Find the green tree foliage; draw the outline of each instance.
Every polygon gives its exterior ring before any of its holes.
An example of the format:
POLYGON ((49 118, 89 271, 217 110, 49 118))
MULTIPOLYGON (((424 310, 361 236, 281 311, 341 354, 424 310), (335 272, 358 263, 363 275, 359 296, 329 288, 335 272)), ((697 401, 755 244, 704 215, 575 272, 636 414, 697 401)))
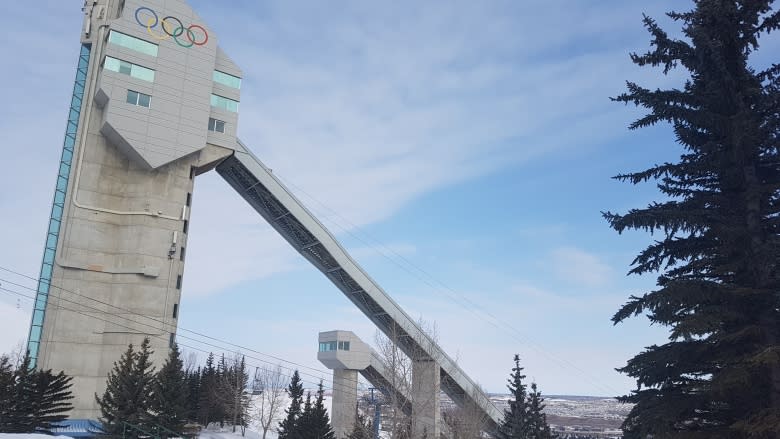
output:
POLYGON ((329 416, 323 402, 324 398, 324 392, 323 383, 320 381, 313 405, 310 400, 310 395, 308 395, 302 418, 303 420, 300 430, 302 439, 335 439, 335 435, 331 427, 329 416))
POLYGON ((508 386, 511 396, 508 409, 504 414, 504 419, 498 429, 496 435, 498 439, 544 439, 553 438, 550 428, 546 421, 546 416, 542 413, 543 405, 543 399, 535 384, 532 384, 532 392, 529 394, 523 381, 526 377, 520 364, 519 356, 515 355, 514 359, 515 365, 508 381, 508 386))
POLYGON ((296 423, 294 435, 297 439, 309 439, 312 428, 312 421, 313 415, 312 408, 311 393, 307 392, 306 398, 302 410, 301 414, 296 423))
POLYGON ((645 17, 644 24, 652 36, 651 49, 643 55, 631 54, 635 65, 661 67, 665 74, 679 67, 689 76, 681 88, 652 91, 629 81, 626 92, 614 100, 643 107, 650 112, 630 125, 631 130, 667 121, 684 151, 679 160, 614 178, 634 184, 654 179, 666 199, 622 215, 605 212, 604 216, 617 232, 634 229, 660 233, 659 237, 633 260, 631 274, 660 272, 657 289, 629 300, 613 317, 614 324, 643 313, 655 324, 670 327, 669 342, 649 347, 634 357, 620 370, 637 380, 637 389, 621 400, 636 404, 622 426, 626 438, 775 438, 780 437, 780 244, 779 234, 780 186, 780 64, 758 72, 749 65, 750 55, 758 49, 759 38, 780 27, 780 15, 771 8, 773 1, 697 0, 691 12, 667 14, 682 25, 683 36, 680 40, 667 35, 652 18, 645 17))
POLYGON ((291 377, 291 381, 286 391, 291 400, 289 408, 286 411, 286 417, 280 423, 278 437, 280 439, 298 439, 297 428, 298 422, 302 414, 302 410, 303 386, 298 372, 296 369, 291 377))
POLYGON ((67 413, 73 408, 70 402, 73 398, 70 390, 72 378, 65 375, 61 372, 55 375, 49 370, 35 370, 30 367, 31 360, 28 353, 20 364, 15 370, 7 357, 0 357, 0 432, 13 433, 49 433, 67 418, 67 413))
POLYGON ((110 435, 121 435, 127 424, 149 431, 153 417, 150 411, 152 403, 152 392, 154 377, 154 369, 150 362, 150 342, 147 337, 142 343, 138 352, 134 351, 132 343, 114 366, 107 379, 107 387, 102 397, 95 394, 95 398, 101 410, 101 421, 104 432, 110 435))
POLYGON ((153 423, 157 426, 162 427, 170 432, 174 432, 181 436, 188 413, 188 385, 178 347, 174 345, 170 351, 167 359, 154 379, 151 406, 153 414, 153 423))
POLYGON ((196 369, 186 371, 187 391, 188 396, 187 401, 187 419, 195 422, 198 418, 201 396, 201 376, 202 372, 200 366, 196 369))
POLYGON ((347 436, 346 439, 373 439, 373 428, 372 421, 361 414, 358 414, 355 422, 351 431, 347 436))
POLYGON ((218 390, 218 381, 217 370, 214 364, 214 356, 211 352, 208 357, 200 378, 198 422, 205 426, 212 422, 217 422, 222 420, 222 411, 216 397, 218 390))

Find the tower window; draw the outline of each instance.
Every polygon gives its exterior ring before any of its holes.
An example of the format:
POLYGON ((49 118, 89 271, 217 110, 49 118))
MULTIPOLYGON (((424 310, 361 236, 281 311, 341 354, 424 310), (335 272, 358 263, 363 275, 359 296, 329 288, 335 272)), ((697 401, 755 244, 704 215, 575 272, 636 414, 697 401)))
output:
POLYGON ((232 112, 238 112, 239 102, 222 96, 211 94, 211 106, 232 112))
POLYGON ((104 63, 104 69, 123 74, 146 81, 153 82, 155 77, 155 71, 151 69, 112 57, 106 55, 104 63))
POLYGON ((225 122, 217 119, 211 118, 209 118, 208 130, 216 132, 225 133, 225 122))
POLYGON ((175 319, 177 319, 178 315, 178 304, 174 304, 173 307, 172 317, 175 319))
POLYGON ((174 347, 175 343, 175 335, 174 333, 170 333, 169 340, 169 347, 172 348, 174 347))
POLYGON ((183 261, 185 260, 185 254, 186 248, 182 246, 180 252, 180 260, 183 261))
POLYGON ((181 289, 182 285, 182 275, 178 275, 177 278, 176 285, 176 289, 179 290, 181 289))
POLYGON ((155 57, 158 55, 158 46, 154 44, 137 38, 117 31, 112 29, 109 34, 108 41, 110 43, 130 49, 155 57))
POLYGON ((188 193, 186 199, 186 206, 191 206, 192 198, 192 193, 188 193))
POLYGON ((183 233, 187 234, 188 232, 188 220, 184 220, 183 223, 183 233))
POLYGON ((213 80, 218 83, 236 89, 240 89, 241 85, 241 78, 219 71, 214 70, 213 75, 213 80))
POLYGON ((128 90, 126 102, 130 104, 148 108, 150 107, 151 97, 152 96, 131 90, 128 90))

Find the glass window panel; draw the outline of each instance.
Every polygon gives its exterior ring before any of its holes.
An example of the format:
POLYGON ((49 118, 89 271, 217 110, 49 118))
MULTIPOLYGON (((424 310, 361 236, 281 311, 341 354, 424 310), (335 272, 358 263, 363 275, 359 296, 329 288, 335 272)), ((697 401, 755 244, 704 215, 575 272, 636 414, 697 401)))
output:
POLYGON ((67 176, 68 176, 70 171, 70 167, 69 165, 65 163, 61 163, 60 170, 60 175, 67 176))
POLYGON ((54 205, 52 209, 52 218, 59 219, 63 218, 62 217, 63 212, 63 208, 60 206, 54 205))
POLYGON ((47 237, 46 244, 46 248, 52 248, 50 249, 56 248, 57 242, 57 236, 53 234, 48 234, 47 237))
POLYGON ((44 257, 43 259, 44 263, 54 264, 53 263, 54 261, 55 253, 54 249, 46 249, 44 253, 44 257))
POLYGON ((138 99, 138 92, 132 91, 133 90, 128 90, 126 101, 126 102, 130 104, 137 105, 138 99))
POLYGON ((130 75, 132 72, 133 68, 133 64, 130 63, 125 61, 120 61, 119 68, 118 72, 124 74, 130 75))
POLYGON ((32 326, 30 332, 30 337, 29 337, 31 341, 39 341, 41 337, 41 327, 39 326, 32 326))
POLYGON ((234 100, 217 95, 211 94, 211 105, 228 111, 234 112, 238 112, 238 106, 239 102, 235 101, 234 100))
POLYGON ((104 68, 115 72, 119 72, 120 66, 120 60, 117 59, 112 57, 107 56, 105 59, 104 64, 104 68))
POLYGON ((44 315, 43 310, 37 310, 33 312, 32 325, 35 325, 42 326, 43 322, 44 315))
POLYGON ((43 264, 41 270, 41 277, 47 279, 51 279, 52 271, 52 265, 50 264, 43 264))
MULTIPOLYGON (((62 160, 64 162, 71 163, 73 154, 72 150, 68 149, 63 149, 62 160)), ((66 143, 65 148, 68 148, 67 144, 67 140, 66 143)))
POLYGON ((343 350, 348 351, 350 350, 350 342, 345 340, 343 350))
POLYGON ((54 202, 60 204, 64 203, 65 197, 65 193, 60 191, 55 191, 54 202))
POLYGON ((214 70, 213 75, 213 80, 216 82, 229 87, 237 89, 240 89, 241 83, 241 78, 222 72, 214 70))
POLYGON ((127 48, 152 56, 157 56, 158 52, 158 47, 157 45, 114 30, 111 30, 109 34, 109 42, 127 48))
POLYGON ((151 96, 145 94, 139 93, 138 98, 138 105, 141 106, 149 108, 150 104, 151 96))
POLYGON ((215 131, 222 133, 226 132, 225 131, 225 122, 220 120, 217 120, 215 126, 215 131))
POLYGON ((60 223, 61 222, 55 219, 51 219, 49 225, 49 229, 48 233, 50 233, 57 234, 59 231, 60 223))
POLYGON ((154 81, 155 71, 147 68, 136 65, 132 65, 132 70, 129 74, 133 77, 147 81, 152 82, 154 81))
POLYGON ((67 189, 67 179, 60 176, 59 176, 57 181, 56 190, 66 191, 67 189))

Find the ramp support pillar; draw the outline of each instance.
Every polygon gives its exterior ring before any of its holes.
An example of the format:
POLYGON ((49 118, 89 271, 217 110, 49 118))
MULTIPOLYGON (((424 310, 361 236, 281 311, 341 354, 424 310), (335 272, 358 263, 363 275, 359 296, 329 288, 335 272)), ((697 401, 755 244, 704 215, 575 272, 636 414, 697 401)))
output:
POLYGON ((430 359, 413 360, 412 371, 412 439, 438 439, 440 435, 440 367, 436 362, 430 359))
POLYGON ((343 439, 351 432, 356 420, 357 402, 358 371, 349 369, 333 369, 333 395, 331 417, 331 422, 336 438, 343 439))

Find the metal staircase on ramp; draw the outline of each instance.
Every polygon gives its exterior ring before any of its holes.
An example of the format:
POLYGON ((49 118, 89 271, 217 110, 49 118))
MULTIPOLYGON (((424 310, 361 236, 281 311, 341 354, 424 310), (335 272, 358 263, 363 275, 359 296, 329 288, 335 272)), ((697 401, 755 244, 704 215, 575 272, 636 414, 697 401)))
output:
POLYGON ((481 390, 457 365, 350 256, 334 237, 244 144, 239 141, 234 154, 220 163, 216 168, 218 173, 279 233, 303 256, 329 279, 381 330, 400 346, 406 355, 417 361, 434 361, 440 368, 441 389, 456 403, 473 402, 497 426, 503 415, 481 390))

